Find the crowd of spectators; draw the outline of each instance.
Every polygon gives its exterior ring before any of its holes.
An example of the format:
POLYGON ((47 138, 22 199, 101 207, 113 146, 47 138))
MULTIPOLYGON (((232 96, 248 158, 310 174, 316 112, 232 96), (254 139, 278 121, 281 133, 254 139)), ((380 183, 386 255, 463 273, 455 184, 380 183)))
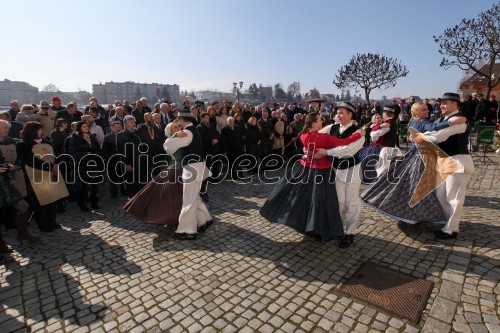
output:
MULTIPOLYGON (((312 110, 320 112, 324 126, 337 122, 335 104, 320 106, 314 104, 304 107, 297 103, 264 103, 256 106, 228 101, 196 102, 192 104, 187 100, 178 106, 165 100, 150 107, 144 97, 132 103, 128 101, 118 101, 103 107, 94 96, 89 101, 89 105, 79 109, 75 102, 70 102, 63 106, 61 99, 55 96, 51 103, 42 100, 39 105, 27 104, 20 106, 17 101, 12 101, 10 110, 0 112, 0 118, 10 122, 8 137, 15 139, 21 139, 23 126, 31 121, 39 122, 43 127, 43 138, 52 144, 57 160, 67 181, 71 196, 78 204, 82 211, 89 211, 87 201, 93 210, 98 208, 100 184, 108 182, 110 195, 115 198, 119 193, 131 197, 141 189, 169 160, 163 149, 165 126, 175 120, 179 111, 188 111, 192 114, 203 141, 203 152, 213 173, 219 176, 222 165, 227 164, 233 178, 238 178, 237 168, 232 167, 243 153, 253 161, 246 170, 253 172, 266 169, 261 161, 280 155, 286 159, 302 153, 301 140, 294 140, 302 131, 306 114, 312 110)), ((475 94, 463 100, 462 111, 471 122, 477 121, 496 122, 498 105, 493 95, 486 101, 481 94, 475 94)), ((383 106, 376 102, 372 104, 357 104, 356 121, 360 127, 372 121, 374 115, 382 113, 383 106)), ((389 105, 395 110, 395 118, 402 123, 409 121, 409 111, 415 100, 406 101, 402 99, 389 105)), ((429 120, 440 118, 439 98, 432 104, 425 98, 429 113, 429 120)), ((65 205, 63 201, 58 203, 58 211, 63 213, 65 205)), ((368 134, 365 145, 370 145, 368 134)))

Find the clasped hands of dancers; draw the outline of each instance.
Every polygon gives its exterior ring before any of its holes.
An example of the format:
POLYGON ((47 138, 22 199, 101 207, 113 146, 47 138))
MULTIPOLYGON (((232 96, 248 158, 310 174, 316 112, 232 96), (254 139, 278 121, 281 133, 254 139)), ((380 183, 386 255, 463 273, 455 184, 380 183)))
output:
MULTIPOLYGON (((338 247, 346 248, 352 244, 360 213, 361 199, 371 206, 402 223, 435 222, 444 224, 441 230, 436 232, 436 239, 457 238, 467 184, 475 168, 467 148, 469 129, 464 118, 458 111, 460 100, 457 94, 445 93, 442 98, 441 109, 444 117, 432 123, 427 120, 428 110, 424 103, 414 103, 411 109, 412 118, 408 126, 416 135, 412 146, 403 157, 396 146, 397 126, 392 107, 383 108, 383 118, 374 116, 371 134, 373 142, 371 146, 363 148, 365 131, 358 128, 354 121, 355 107, 347 102, 340 105, 337 112, 339 123, 322 128, 322 119, 316 111, 307 115, 303 131, 298 135, 306 151, 305 156, 293 165, 277 183, 259 213, 273 223, 285 224, 299 232, 323 241, 339 239, 338 247), (439 159, 447 161, 448 169, 439 167, 425 190, 419 182, 426 167, 436 167, 439 159), (359 192, 362 179, 372 183, 360 196, 359 192), (440 149, 423 149, 430 141, 440 149), (365 177, 376 172, 376 177, 365 177)), ((164 178, 175 177, 176 172, 181 172, 183 182, 151 182, 124 206, 130 214, 158 224, 179 224, 174 236, 179 239, 195 239, 198 232, 204 232, 212 223, 212 219, 199 194, 202 181, 211 175, 201 157, 203 146, 197 129, 192 124, 192 115, 188 112, 180 112, 177 124, 171 123, 166 131, 170 134, 164 145, 165 150, 174 157, 166 171, 156 175, 164 178), (152 205, 161 205, 156 218, 142 218, 152 205), (184 156, 200 156, 199 160, 186 162, 184 156), (187 134, 182 137, 176 134, 181 128, 187 134)))

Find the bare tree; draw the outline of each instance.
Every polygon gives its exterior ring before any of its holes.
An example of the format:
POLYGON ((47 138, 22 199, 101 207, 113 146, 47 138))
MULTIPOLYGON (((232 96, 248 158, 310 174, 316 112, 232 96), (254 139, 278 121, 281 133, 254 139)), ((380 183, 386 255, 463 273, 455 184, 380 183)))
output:
POLYGON ((433 36, 434 40, 440 47, 439 53, 445 57, 441 61, 440 66, 447 69, 453 66, 457 66, 463 70, 474 72, 483 77, 487 80, 487 89, 486 98, 488 98, 492 88, 496 86, 500 81, 500 77, 494 78, 494 68, 495 62, 499 59, 500 47, 500 3, 496 3, 490 10, 480 13, 478 17, 473 19, 464 19, 457 25, 452 28, 446 29, 443 34, 437 37, 433 36), (486 66, 478 66, 478 64, 484 64, 486 61, 486 66))
POLYGON ((287 93, 291 96, 296 97, 294 96, 300 95, 300 82, 291 82, 287 89, 287 93))
POLYGON ((341 67, 333 82, 339 89, 346 90, 349 88, 357 89, 359 87, 365 91, 365 99, 368 104, 370 100, 369 95, 373 89, 387 89, 395 86, 399 77, 404 77, 408 74, 408 70, 397 59, 389 58, 384 55, 367 53, 369 54, 357 54, 345 65, 341 67))
POLYGON ((54 84, 52 83, 48 83, 48 84, 44 86, 41 90, 41 92, 48 92, 53 93, 58 92, 60 91, 58 87, 54 84))

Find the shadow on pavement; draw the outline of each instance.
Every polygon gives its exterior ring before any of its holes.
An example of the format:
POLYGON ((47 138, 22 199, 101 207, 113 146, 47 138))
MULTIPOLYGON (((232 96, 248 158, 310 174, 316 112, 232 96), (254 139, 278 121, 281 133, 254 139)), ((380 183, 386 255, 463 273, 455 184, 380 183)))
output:
MULTIPOLYGON (((51 319, 66 319, 71 324, 82 326, 101 320, 109 309, 101 302, 92 305, 92 299, 81 293, 81 285, 92 283, 89 272, 101 275, 111 274, 121 276, 128 276, 141 271, 140 267, 126 259, 126 252, 122 246, 109 244, 98 236, 87 230, 80 229, 81 233, 64 230, 60 230, 50 234, 43 234, 41 243, 27 244, 15 249, 21 256, 21 264, 13 260, 6 266, 7 270, 13 272, 5 277, 10 286, 2 288, 0 292, 1 304, 5 307, 16 310, 28 319, 45 322, 51 319), (21 289, 23 294, 24 304, 21 300, 21 289)), ((100 290, 95 286, 96 292, 94 297, 101 296, 99 291, 108 292, 107 288, 100 290)), ((14 327, 20 324, 10 319, 14 327)), ((1 316, 9 316, 3 312, 1 316)))
MULTIPOLYGON (((195 241, 178 241, 173 238, 173 231, 166 230, 158 235, 153 242, 154 250, 160 252, 169 252, 195 250, 215 253, 232 252, 245 257, 264 259, 273 263, 282 274, 304 281, 318 281, 338 285, 346 281, 359 267, 364 261, 371 260, 420 278, 430 278, 446 269, 449 255, 465 258, 470 257, 471 266, 475 262, 487 262, 489 266, 496 267, 500 264, 499 260, 488 256, 470 254, 453 248, 454 241, 438 242, 433 240, 433 230, 410 232, 413 236, 408 239, 409 246, 362 234, 356 235, 354 244, 350 248, 344 249, 337 248, 337 241, 318 242, 309 237, 301 238, 297 241, 275 241, 259 234, 229 223, 217 222, 204 234, 200 234, 195 241)), ((496 283, 498 277, 493 269, 491 273, 485 272, 482 278, 496 283)), ((286 226, 270 225, 270 231, 274 234, 281 229, 284 235, 290 234, 289 230, 283 230, 286 226)), ((462 274, 469 271, 469 267, 452 264, 451 268, 462 274)))
POLYGON ((478 196, 471 196, 467 195, 465 200, 464 207, 478 207, 482 208, 500 210, 500 200, 497 198, 478 196))

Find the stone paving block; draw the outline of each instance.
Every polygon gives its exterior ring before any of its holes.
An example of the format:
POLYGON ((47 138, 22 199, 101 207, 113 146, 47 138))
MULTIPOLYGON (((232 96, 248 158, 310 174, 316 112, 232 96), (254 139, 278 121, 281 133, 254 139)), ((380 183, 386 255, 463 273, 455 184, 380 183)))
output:
POLYGON ((337 323, 334 327, 333 331, 335 332, 344 333, 348 333, 350 332, 350 328, 349 327, 342 323, 337 323))
POLYGON ((422 330, 422 333, 445 333, 450 332, 451 328, 451 326, 447 324, 433 318, 428 318, 422 330))
POLYGON ((469 312, 465 312, 464 316, 467 321, 467 322, 472 323, 481 323, 482 321, 481 315, 476 313, 469 312))
POLYGON ((461 323, 455 322, 453 322, 453 331, 461 333, 472 333, 472 331, 469 325, 461 323))
POLYGON ((354 329, 355 331, 360 333, 364 333, 368 332, 368 326, 364 324, 360 323, 358 323, 354 329))
POLYGON ((390 318, 386 314, 380 313, 374 318, 377 320, 381 322, 386 323, 388 322, 390 318))
POLYGON ((395 318, 391 318, 389 321, 389 325, 394 328, 399 329, 404 326, 404 322, 402 320, 395 318))
POLYGON ((416 333, 420 332, 420 329, 417 328, 410 325, 407 325, 405 328, 404 332, 407 333, 416 333))
POLYGON ((118 326, 118 323, 115 321, 111 321, 104 324, 104 327, 105 331, 109 331, 113 329, 118 326))
POLYGON ((454 282, 458 284, 463 284, 465 279, 463 275, 446 271, 445 270, 442 274, 442 278, 449 281, 454 282))
POLYGON ((271 326, 267 324, 266 324, 261 327, 260 327, 259 331, 263 333, 274 333, 276 329, 271 326))
POLYGON ((462 287, 460 284, 451 281, 445 280, 443 280, 439 293, 439 296, 450 300, 456 302, 460 302, 462 287))
POLYGON ((358 321, 364 324, 367 324, 371 322, 372 319, 373 318, 365 314, 362 314, 358 319, 358 321))
POLYGON ((486 326, 490 333, 500 333, 500 325, 490 324, 492 323, 486 323, 486 326))
POLYGON ((488 333, 488 329, 485 325, 481 324, 471 323, 470 326, 473 332, 476 333, 488 333))
POLYGON ((464 310, 467 312, 479 313, 481 312, 479 306, 474 304, 464 303, 463 306, 464 306, 464 310))
POLYGON ((385 331, 385 333, 397 333, 399 332, 396 328, 392 327, 388 327, 385 331))
POLYGON ((386 330, 387 326, 386 324, 379 321, 374 321, 371 325, 371 327, 375 329, 376 330, 382 331, 386 330))
POLYGON ((451 322, 455 314, 456 303, 440 297, 437 297, 434 301, 431 310, 429 314, 430 316, 447 323, 451 322))

